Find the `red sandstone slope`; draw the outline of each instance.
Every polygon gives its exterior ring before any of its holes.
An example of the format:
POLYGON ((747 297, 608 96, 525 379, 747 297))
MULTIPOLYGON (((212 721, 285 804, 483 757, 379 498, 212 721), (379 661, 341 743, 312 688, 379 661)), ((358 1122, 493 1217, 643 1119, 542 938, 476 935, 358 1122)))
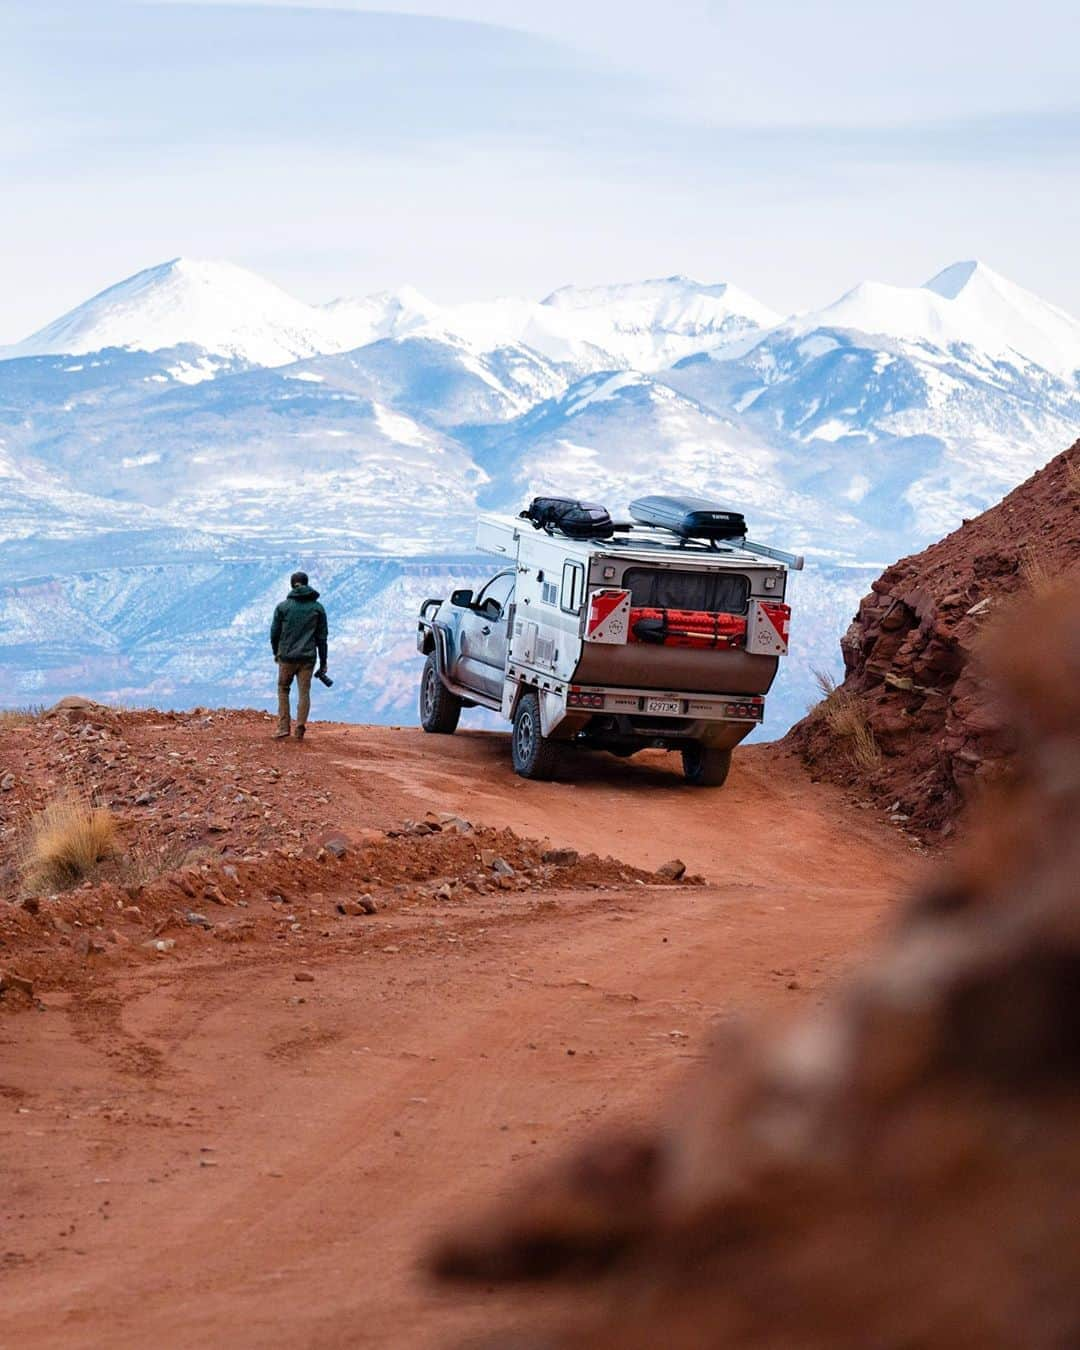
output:
MULTIPOLYGON (((975 781, 996 775, 1014 749, 984 688, 976 660, 981 635, 1006 606, 1080 565, 1080 445, 1078 441, 996 506, 921 553, 898 561, 876 580, 841 642, 847 676, 829 705, 820 707, 790 731, 788 741, 817 773, 836 781, 867 786, 881 801, 895 802, 917 830, 946 832, 975 781), (853 727, 867 726, 873 737, 858 763, 851 744, 853 727), (842 705, 846 719, 841 736, 828 711, 842 705)), ((1032 629, 1024 638, 1034 644, 1044 643, 1048 635, 1032 629)))

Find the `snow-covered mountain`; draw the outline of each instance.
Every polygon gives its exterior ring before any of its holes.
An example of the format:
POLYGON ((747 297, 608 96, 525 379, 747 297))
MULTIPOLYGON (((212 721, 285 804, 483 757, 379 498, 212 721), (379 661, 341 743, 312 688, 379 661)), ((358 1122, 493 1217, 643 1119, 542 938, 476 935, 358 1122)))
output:
POLYGON ((796 317, 785 325, 786 330, 803 334, 823 329, 846 329, 952 352, 968 351, 974 359, 989 357, 1014 364, 1029 363, 1071 380, 1080 374, 1080 321, 996 273, 983 263, 970 261, 952 264, 919 288, 906 288, 865 281, 821 311, 796 317))
POLYGON ((0 356, 0 661, 15 673, 0 694, 7 703, 49 697, 74 685, 132 700, 250 702, 264 683, 264 609, 297 561, 322 578, 331 593, 338 653, 352 665, 338 697, 342 715, 412 718, 414 605, 424 594, 481 578, 485 563, 468 558, 478 508, 518 509, 532 492, 560 492, 602 500, 618 511, 642 491, 685 488, 743 508, 758 539, 807 553, 808 571, 796 579, 795 655, 771 705, 770 733, 801 714, 812 693, 811 666, 827 665, 858 594, 881 563, 921 546, 989 504, 1075 438, 1080 421, 1080 322, 978 263, 955 263, 921 287, 860 284, 823 309, 782 319, 734 287, 673 278, 614 286, 564 288, 540 301, 519 298, 440 306, 410 288, 322 306, 303 303, 241 268, 176 260, 119 283, 0 356), (190 663, 193 612, 219 657, 190 663))
POLYGON ((682 277, 586 290, 566 288, 539 302, 515 298, 440 306, 410 286, 358 299, 340 298, 322 306, 305 304, 261 277, 234 264, 178 258, 140 272, 104 290, 16 345, 0 350, 0 357, 82 354, 114 348, 151 352, 182 346, 201 348, 209 355, 271 368, 307 357, 358 349, 383 339, 426 339, 481 355, 522 346, 575 373, 610 368, 658 369, 693 351, 721 349, 780 318, 750 296, 726 285, 703 285, 682 277))
MULTIPOLYGON (((649 372, 664 368, 688 355, 706 351, 719 353, 729 351, 759 330, 770 328, 782 317, 743 291, 729 284, 703 285, 681 276, 638 283, 586 288, 568 287, 555 291, 542 303, 543 314, 532 322, 552 333, 577 331, 595 347, 621 358, 608 363, 610 368, 624 366, 649 372)), ((528 331, 520 339, 529 342, 528 331)))
POLYGON ((853 514, 888 553, 892 542, 922 546, 992 503, 1072 440, 1080 420, 1080 378, 1069 366, 1080 353, 1080 323, 980 264, 962 263, 946 269, 923 287, 904 288, 864 282, 821 311, 796 316, 768 332, 741 357, 686 360, 663 378, 709 407, 735 411, 760 442, 788 450, 792 487, 853 514))
POLYGON ((326 350, 332 326, 316 309, 296 300, 265 279, 232 264, 179 258, 145 270, 113 285, 8 350, 7 356, 90 353, 112 348, 153 351, 187 345, 215 354, 260 365, 276 366, 326 350))

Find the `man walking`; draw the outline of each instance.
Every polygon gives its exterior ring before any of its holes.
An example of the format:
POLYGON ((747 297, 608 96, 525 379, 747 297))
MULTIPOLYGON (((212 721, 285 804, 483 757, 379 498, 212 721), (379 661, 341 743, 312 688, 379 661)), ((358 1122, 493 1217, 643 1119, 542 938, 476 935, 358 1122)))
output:
POLYGON ((278 666, 278 726, 275 739, 289 738, 290 732, 290 692, 293 679, 297 680, 298 696, 295 738, 303 740, 310 708, 311 683, 317 656, 319 661, 318 677, 326 675, 328 626, 325 610, 318 600, 319 593, 309 585, 307 573, 297 571, 291 575, 291 589, 287 597, 274 610, 270 633, 271 646, 278 666))

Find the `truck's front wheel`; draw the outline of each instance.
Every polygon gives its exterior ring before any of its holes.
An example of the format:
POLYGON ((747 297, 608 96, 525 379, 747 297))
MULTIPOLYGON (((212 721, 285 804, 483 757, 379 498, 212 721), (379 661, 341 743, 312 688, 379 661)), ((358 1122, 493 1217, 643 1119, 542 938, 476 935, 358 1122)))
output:
POLYGON ((732 753, 731 749, 718 749, 698 743, 693 743, 682 747, 682 756, 684 775, 687 782, 696 786, 722 786, 728 775, 731 763, 732 753))
POLYGON ((522 777, 533 779, 549 779, 553 777, 557 766, 559 755, 558 747, 542 734, 539 697, 535 692, 528 691, 520 698, 514 715, 512 733, 512 761, 515 772, 522 777))
POLYGON ((452 734, 457 727, 462 707, 461 700, 444 686, 438 671, 435 653, 430 653, 426 660, 421 680, 419 700, 420 723, 425 731, 431 733, 452 734))

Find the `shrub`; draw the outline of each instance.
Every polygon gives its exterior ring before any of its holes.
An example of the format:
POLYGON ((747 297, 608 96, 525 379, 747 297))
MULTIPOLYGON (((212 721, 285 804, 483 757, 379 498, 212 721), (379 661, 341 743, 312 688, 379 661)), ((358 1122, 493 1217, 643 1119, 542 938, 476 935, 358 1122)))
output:
POLYGON ((830 732, 837 738, 848 742, 848 756, 856 767, 868 772, 877 768, 881 760, 881 752, 858 696, 837 683, 828 671, 814 670, 814 677, 824 697, 814 710, 816 716, 823 717, 830 732))
POLYGON ((33 890, 56 890, 68 888, 85 879, 103 861, 115 855, 118 850, 118 832, 112 812, 78 798, 61 798, 52 802, 30 820, 24 851, 23 872, 27 885, 33 890))

